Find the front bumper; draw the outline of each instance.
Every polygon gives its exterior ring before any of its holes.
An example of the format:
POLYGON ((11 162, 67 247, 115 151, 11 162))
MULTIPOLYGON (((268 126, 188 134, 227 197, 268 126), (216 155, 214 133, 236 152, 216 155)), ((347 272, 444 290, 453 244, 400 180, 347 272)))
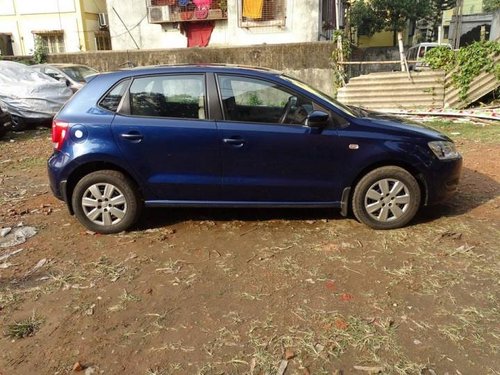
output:
POLYGON ((436 204, 450 198, 456 192, 458 187, 462 169, 463 159, 460 157, 459 159, 440 161, 436 161, 426 177, 427 193, 427 199, 426 204, 429 205, 436 204))

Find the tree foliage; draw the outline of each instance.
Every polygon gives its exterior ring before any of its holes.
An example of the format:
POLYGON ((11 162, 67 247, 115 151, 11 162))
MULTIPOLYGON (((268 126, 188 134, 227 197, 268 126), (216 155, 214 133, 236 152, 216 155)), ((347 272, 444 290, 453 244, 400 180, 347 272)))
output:
POLYGON ((351 15, 351 22, 353 26, 357 27, 361 35, 373 35, 374 32, 385 30, 393 32, 393 44, 396 45, 396 35, 398 31, 402 31, 406 26, 408 21, 421 19, 430 15, 433 11, 433 0, 355 0, 352 6, 351 15))
POLYGON ((500 0, 484 0, 483 3, 483 10, 486 12, 494 12, 500 9, 500 0))
POLYGON ((376 14, 373 9, 368 3, 363 0, 358 0, 353 3, 351 10, 351 24, 356 27, 359 35, 371 36, 377 32, 381 31, 383 28, 383 21, 376 14))
POLYGON ((35 62, 39 64, 47 62, 48 50, 41 37, 37 35, 36 34, 35 39, 33 55, 33 59, 35 62))

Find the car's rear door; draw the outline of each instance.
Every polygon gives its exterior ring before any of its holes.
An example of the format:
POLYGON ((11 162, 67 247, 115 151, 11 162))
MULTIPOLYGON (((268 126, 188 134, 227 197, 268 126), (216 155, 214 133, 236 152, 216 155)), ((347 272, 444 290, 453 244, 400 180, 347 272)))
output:
POLYGON ((145 197, 146 201, 150 200, 163 201, 202 201, 214 199, 220 191, 221 180, 219 146, 215 122, 208 118, 206 80, 205 74, 159 74, 133 78, 123 107, 116 116, 112 124, 113 135, 129 165, 142 177, 145 190, 152 192, 152 196, 145 197))

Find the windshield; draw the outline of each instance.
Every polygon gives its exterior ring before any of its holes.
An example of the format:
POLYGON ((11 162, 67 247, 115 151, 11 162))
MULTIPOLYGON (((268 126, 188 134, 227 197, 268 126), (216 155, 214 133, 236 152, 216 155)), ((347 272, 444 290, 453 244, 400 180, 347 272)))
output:
POLYGON ((72 67, 67 67, 61 68, 62 71, 72 79, 75 81, 80 82, 85 82, 85 78, 88 76, 99 73, 98 72, 98 71, 89 67, 85 66, 70 66, 72 67))
POLYGON ((332 106, 349 115, 353 117, 359 117, 355 113, 352 108, 342 104, 328 95, 316 89, 301 81, 291 77, 285 75, 281 75, 281 79, 282 78, 313 94, 332 105, 332 106))

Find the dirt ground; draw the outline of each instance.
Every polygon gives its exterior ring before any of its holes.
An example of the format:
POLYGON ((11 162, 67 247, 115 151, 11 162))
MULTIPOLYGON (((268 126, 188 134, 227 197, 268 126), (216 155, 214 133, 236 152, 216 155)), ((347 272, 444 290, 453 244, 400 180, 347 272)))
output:
POLYGON ((500 136, 497 128, 489 137, 455 135, 464 159, 464 171, 458 194, 444 205, 424 209, 410 227, 391 231, 374 231, 331 210, 168 209, 146 211, 137 230, 117 235, 101 236, 86 231, 67 211, 63 203, 52 197, 47 181, 44 163, 51 151, 50 131, 38 129, 0 139, 0 227, 33 226, 38 233, 21 245, 0 249, 0 374, 67 374, 76 371, 87 374, 395 374, 500 374, 500 271, 499 252, 500 136))

